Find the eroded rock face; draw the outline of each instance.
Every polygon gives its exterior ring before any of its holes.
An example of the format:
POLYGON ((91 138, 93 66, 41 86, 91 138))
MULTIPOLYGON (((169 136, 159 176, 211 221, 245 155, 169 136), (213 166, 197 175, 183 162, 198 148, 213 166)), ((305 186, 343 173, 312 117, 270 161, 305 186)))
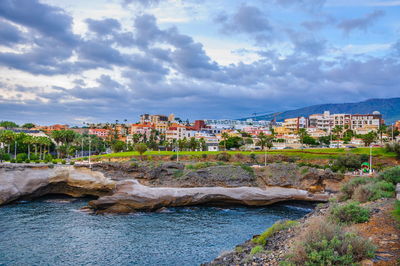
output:
POLYGON ((111 193, 115 186, 115 182, 107 178, 100 172, 96 172, 86 168, 76 168, 72 166, 57 166, 53 168, 49 168, 46 166, 26 166, 4 165, 0 165, 0 205, 7 203, 17 199, 26 199, 33 198, 48 194, 64 194, 76 197, 91 195, 92 196, 103 196, 111 193))
POLYGON ((323 201, 328 200, 328 194, 323 193, 317 194, 309 193, 308 191, 290 188, 272 187, 265 188, 247 187, 228 188, 222 187, 200 187, 188 188, 150 187, 142 185, 137 180, 126 180, 118 183, 115 194, 109 196, 105 196, 90 202, 89 205, 96 213, 104 213, 144 211, 153 211, 166 206, 169 207, 186 206, 204 204, 211 204, 226 205, 239 204, 249 206, 265 206, 276 202, 288 200, 323 201))
POLYGON ((183 180, 172 180, 173 185, 178 183, 181 187, 165 186, 167 178, 176 178, 177 171, 182 174, 183 168, 181 164, 168 164, 156 168, 149 172, 145 172, 132 165, 118 169, 117 165, 111 166, 107 165, 99 171, 88 169, 87 167, 57 166, 53 168, 33 166, 0 165, 0 205, 19 199, 29 199, 49 194, 65 194, 75 197, 79 197, 88 195, 101 197, 89 203, 89 207, 97 213, 125 213, 137 211, 154 211, 164 207, 186 206, 203 204, 226 205, 239 204, 249 206, 265 206, 279 201, 292 200, 325 201, 329 198, 327 193, 313 193, 303 189, 276 187, 255 187, 253 181, 256 177, 238 166, 215 166, 184 173, 183 180), (132 177, 141 172, 144 173, 148 182, 164 178, 160 181, 164 187, 153 187, 142 184, 132 177), (121 179, 116 178, 120 172, 126 173, 121 179), (186 183, 189 187, 184 187, 186 183))
POLYGON ((342 181, 343 175, 335 173, 327 169, 318 169, 305 166, 300 167, 295 164, 287 163, 274 163, 267 165, 267 167, 258 169, 257 173, 257 177, 261 179, 267 186, 276 186, 296 188, 307 190, 311 192, 332 191, 336 190, 336 185, 342 181))

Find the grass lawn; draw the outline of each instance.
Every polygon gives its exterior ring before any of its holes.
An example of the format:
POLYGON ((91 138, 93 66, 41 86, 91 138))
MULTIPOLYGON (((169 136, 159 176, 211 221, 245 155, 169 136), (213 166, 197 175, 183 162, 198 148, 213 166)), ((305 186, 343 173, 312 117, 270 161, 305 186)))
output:
MULTIPOLYGON (((344 148, 335 149, 337 148, 319 148, 317 149, 303 149, 273 150, 267 151, 267 154, 276 155, 296 156, 305 159, 328 159, 335 158, 342 154, 348 153, 361 154, 368 154, 369 156, 370 149, 368 148, 344 149, 344 148)), ((99 157, 103 158, 118 157, 126 157, 139 156, 139 153, 134 151, 129 152, 124 152, 107 154, 105 155, 93 156, 94 158, 99 157)), ((372 148, 372 152, 373 156, 391 157, 395 157, 395 153, 387 152, 383 149, 385 148, 380 148, 372 148)), ((181 151, 178 155, 196 155, 201 156, 202 154, 213 155, 220 153, 222 152, 196 151, 181 151)), ((169 151, 168 151, 148 151, 143 155, 162 156, 170 156, 178 153, 169 151)), ((248 155, 252 153, 257 154, 264 154, 264 151, 228 151, 228 153, 233 154, 240 153, 246 155, 248 155)))

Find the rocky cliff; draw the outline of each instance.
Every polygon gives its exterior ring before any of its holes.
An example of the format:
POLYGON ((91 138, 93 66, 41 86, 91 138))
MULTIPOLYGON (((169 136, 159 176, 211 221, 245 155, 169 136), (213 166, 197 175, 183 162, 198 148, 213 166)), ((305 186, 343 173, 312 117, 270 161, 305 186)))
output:
POLYGON ((239 204, 249 206, 263 206, 280 201, 291 200, 324 201, 328 200, 328 194, 323 191, 312 192, 294 187, 300 183, 293 182, 284 185, 290 187, 280 187, 277 180, 270 184, 264 180, 267 185, 260 183, 256 175, 237 166, 214 166, 185 172, 182 165, 169 163, 164 165, 157 166, 150 169, 146 166, 126 165, 97 165, 92 170, 85 167, 63 166, 48 167, 44 166, 0 165, 0 205, 20 199, 30 199, 48 194, 64 194, 76 197, 89 195, 99 197, 98 199, 90 202, 89 208, 98 213, 112 212, 123 213, 137 211, 153 211, 163 207, 174 206, 183 206, 203 204, 224 205, 239 204))

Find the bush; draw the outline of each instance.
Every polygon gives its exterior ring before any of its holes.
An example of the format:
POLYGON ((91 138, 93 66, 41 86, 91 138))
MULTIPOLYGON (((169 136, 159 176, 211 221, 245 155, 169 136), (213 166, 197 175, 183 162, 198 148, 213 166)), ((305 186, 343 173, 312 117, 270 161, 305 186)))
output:
POLYGON ((200 156, 204 159, 206 159, 208 157, 207 154, 204 153, 200 156))
POLYGON ((249 155, 251 157, 249 158, 255 162, 257 158, 256 159, 256 154, 252 153, 249 155))
POLYGON ((350 202, 350 203, 343 205, 339 206, 335 206, 331 209, 330 214, 330 218, 335 221, 346 224, 359 223, 367 222, 369 220, 370 216, 370 211, 367 209, 360 206, 359 207, 359 203, 355 202, 350 202))
POLYGON ((236 159, 241 160, 243 160, 245 156, 241 153, 237 153, 234 155, 236 159))
POLYGON ((25 163, 30 163, 31 162, 28 158, 27 160, 26 158, 25 163))
POLYGON ((10 159, 10 163, 16 163, 16 160, 14 159, 10 159))
POLYGON ((17 154, 16 158, 17 162, 18 160, 20 161, 24 161, 28 159, 28 155, 25 153, 21 153, 17 154))
POLYGON ((296 221, 286 220, 288 221, 279 221, 277 222, 265 231, 260 235, 252 239, 252 242, 265 246, 267 242, 267 239, 274 235, 276 233, 280 231, 285 230, 298 224, 298 222, 296 221))
POLYGON ((353 199, 360 202, 374 201, 381 198, 389 198, 394 196, 395 186, 392 184, 385 181, 375 181, 377 182, 372 182, 368 184, 362 185, 356 188, 354 192, 353 199))
POLYGON ((52 160, 52 164, 57 164, 57 160, 52 160))
POLYGON ((61 160, 61 163, 65 165, 66 164, 66 160, 61 160))
POLYGON ((17 159, 16 162, 17 163, 23 163, 25 161, 21 159, 17 159))
POLYGON ((253 247, 250 252, 250 255, 254 255, 263 251, 265 249, 260 245, 256 245, 258 246, 253 247))
POLYGON ((385 171, 381 174, 380 174, 379 178, 386 181, 391 183, 394 184, 400 183, 400 166, 396 166, 396 167, 391 168, 385 171))
POLYGON ((177 156, 178 155, 174 154, 170 156, 170 160, 173 161, 177 159, 177 156))
POLYGON ((254 169, 251 167, 245 164, 241 164, 240 167, 247 172, 252 176, 254 176, 254 169))
POLYGON ((390 144, 386 144, 385 146, 385 150, 388 152, 393 152, 395 153, 397 158, 400 159, 400 143, 394 143, 390 144))
POLYGON ((53 160, 53 156, 50 154, 46 154, 44 158, 44 161, 47 162, 51 162, 53 160))
POLYGON ((70 161, 70 165, 74 165, 76 163, 74 161, 70 161))
POLYGON ((231 155, 225 152, 223 152, 218 154, 217 153, 216 159, 220 161, 228 162, 230 160, 231 156, 231 155))
POLYGON ((6 161, 10 161, 11 159, 11 158, 10 154, 6 153, 1 153, 0 155, 2 160, 6 161))
POLYGON ((353 233, 345 232, 341 226, 321 219, 313 222, 304 234, 303 239, 296 247, 289 260, 296 265, 352 265, 364 259, 373 257, 375 249, 369 240, 363 238, 353 233))
POLYGON ((355 154, 350 153, 340 156, 336 159, 334 161, 331 167, 332 171, 339 172, 354 171, 361 168, 361 164, 364 162, 368 161, 368 156, 355 154))
POLYGON ((30 156, 30 160, 35 161, 39 159, 38 155, 32 154, 30 156))
POLYGON ((42 161, 39 160, 35 160, 35 163, 38 164, 42 161))
POLYGON ((373 201, 382 198, 389 198, 393 196, 395 188, 393 184, 387 182, 376 178, 362 177, 352 179, 344 185, 341 190, 342 193, 339 199, 343 200, 352 199, 361 202, 373 201))

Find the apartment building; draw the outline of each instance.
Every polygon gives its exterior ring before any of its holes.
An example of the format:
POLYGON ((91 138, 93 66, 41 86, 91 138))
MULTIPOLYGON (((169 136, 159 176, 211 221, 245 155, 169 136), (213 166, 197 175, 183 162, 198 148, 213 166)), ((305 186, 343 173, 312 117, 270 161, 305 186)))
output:
POLYGON ((368 126, 372 129, 371 125, 372 126, 377 129, 378 129, 383 122, 382 115, 378 112, 376 111, 371 114, 357 114, 351 115, 351 129, 355 129, 362 128, 368 126))
POLYGON ((308 127, 311 128, 315 128, 323 130, 329 130, 332 126, 333 122, 331 118, 331 115, 329 111, 326 111, 322 114, 313 114, 309 116, 309 123, 308 127))
POLYGON ((100 138, 105 139, 109 137, 111 132, 111 130, 109 129, 89 129, 88 132, 89 135, 95 135, 99 137, 100 138))
POLYGON ((187 139, 195 136, 196 132, 197 131, 187 129, 187 127, 179 124, 173 124, 173 125, 169 127, 165 134, 166 140, 177 140, 186 138, 187 139))
POLYGON ((298 118, 293 118, 285 119, 282 125, 283 127, 292 131, 293 132, 297 131, 301 128, 307 128, 308 122, 308 118, 302 117, 296 117, 298 118))

